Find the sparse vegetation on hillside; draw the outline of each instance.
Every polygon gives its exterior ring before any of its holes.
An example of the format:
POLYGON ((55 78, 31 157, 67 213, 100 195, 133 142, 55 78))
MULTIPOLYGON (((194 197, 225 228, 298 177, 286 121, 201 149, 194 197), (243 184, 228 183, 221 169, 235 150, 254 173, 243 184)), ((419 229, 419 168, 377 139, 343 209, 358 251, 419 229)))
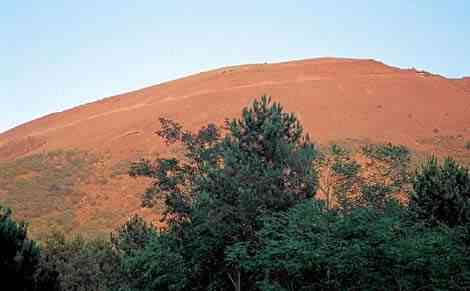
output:
POLYGON ((337 144, 332 144, 321 153, 320 157, 314 166, 318 168, 320 173, 320 180, 319 187, 320 193, 325 200, 327 209, 336 208, 346 212, 352 208, 360 206, 366 206, 383 207, 387 201, 395 197, 400 193, 409 190, 410 185, 409 178, 410 174, 409 172, 411 159, 409 150, 403 146, 399 146, 388 143, 389 144, 366 144, 361 147, 359 151, 352 152, 344 147, 337 144))
POLYGON ((110 178, 114 178, 119 176, 126 175, 129 173, 129 170, 131 166, 132 162, 127 160, 121 160, 112 166, 112 170, 110 176, 110 178))
POLYGON ((77 151, 55 151, 42 154, 38 154, 26 157, 13 161, 0 163, 0 191, 6 193, 0 197, 0 202, 12 208, 18 214, 21 219, 27 218, 33 221, 35 233, 44 233, 52 227, 62 228, 63 231, 68 231, 72 225, 73 215, 70 211, 80 200, 83 194, 77 191, 76 185, 87 180, 91 174, 91 170, 95 159, 92 155, 77 151))
POLYGON ((318 169, 320 174, 319 191, 325 201, 327 209, 330 209, 339 207, 343 209, 347 208, 347 202, 351 200, 351 197, 358 195, 360 187, 363 181, 361 174, 362 166, 351 156, 351 152, 338 144, 332 144, 331 146, 323 151, 314 166, 318 169))

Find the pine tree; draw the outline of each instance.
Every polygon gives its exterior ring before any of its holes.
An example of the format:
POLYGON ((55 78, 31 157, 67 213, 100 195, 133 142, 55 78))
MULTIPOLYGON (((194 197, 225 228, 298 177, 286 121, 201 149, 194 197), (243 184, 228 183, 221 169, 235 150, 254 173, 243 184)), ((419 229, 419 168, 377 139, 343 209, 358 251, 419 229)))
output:
POLYGON ((469 169, 460 165, 455 161, 449 158, 445 159, 444 164, 439 164, 436 158, 434 157, 427 161, 415 175, 413 183, 413 192, 410 201, 410 207, 422 218, 431 223, 443 223, 452 226, 461 225, 470 222, 470 174, 469 169))
POLYGON ((130 174, 152 177, 154 182, 144 195, 144 205, 153 205, 159 197, 165 200, 167 207, 167 215, 172 231, 179 233, 184 256, 193 267, 191 288, 205 291, 209 288, 222 289, 249 290, 254 281, 249 274, 245 274, 236 263, 225 264, 224 258, 227 248, 237 243, 246 243, 252 253, 256 249, 256 233, 262 226, 262 217, 286 210, 300 202, 313 197, 317 187, 317 174, 312 166, 317 152, 309 137, 303 134, 303 129, 295 115, 285 112, 280 104, 271 101, 269 97, 264 96, 258 100, 255 100, 250 108, 245 108, 240 119, 227 120, 224 135, 215 125, 208 125, 195 134, 186 131, 178 124, 162 118, 162 130, 157 133, 169 143, 180 142, 183 146, 184 159, 158 159, 154 162, 142 161, 133 166, 130 174))
POLYGON ((27 225, 23 223, 16 223, 11 217, 12 213, 10 209, 0 206, 0 272, 2 280, 2 285, 6 288, 12 288, 9 290, 33 290, 34 286, 34 274, 38 265, 39 255, 39 250, 34 241, 27 238, 27 225))

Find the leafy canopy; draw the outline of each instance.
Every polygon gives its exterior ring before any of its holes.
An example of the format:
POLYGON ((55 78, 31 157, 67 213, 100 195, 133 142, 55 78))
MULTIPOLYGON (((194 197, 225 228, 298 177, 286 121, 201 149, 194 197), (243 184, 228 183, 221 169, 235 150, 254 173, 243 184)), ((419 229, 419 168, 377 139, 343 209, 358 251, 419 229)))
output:
POLYGON ((284 112, 281 105, 265 96, 254 101, 250 107, 244 109, 240 119, 227 120, 224 130, 210 124, 194 133, 184 130, 178 123, 161 118, 162 129, 158 133, 168 144, 179 143, 183 149, 183 158, 160 158, 152 162, 144 160, 133 165, 131 174, 137 176, 146 176, 154 179, 153 185, 145 192, 143 200, 144 205, 151 206, 161 199, 165 201, 167 208, 166 218, 170 225, 170 230, 180 241, 180 251, 192 267, 191 286, 196 289, 205 290, 209 288, 227 289, 233 287, 237 289, 250 287, 244 279, 251 274, 242 274, 238 264, 225 264, 224 257, 227 247, 242 241, 256 245, 256 232, 262 227, 263 221, 261 217, 286 210, 304 200, 313 198, 317 187, 317 174, 312 165, 317 155, 317 151, 308 136, 304 135, 302 127, 294 114, 284 112))
POLYGON ((39 249, 35 242, 27 238, 27 225, 21 222, 19 223, 13 220, 11 216, 12 214, 11 210, 0 205, 0 272, 4 286, 16 286, 17 290, 31 290, 34 285, 34 276, 39 260, 39 249))
POLYGON ((433 224, 438 223, 443 223, 452 226, 467 224, 470 222, 470 173, 468 168, 460 165, 455 161, 449 158, 445 159, 443 163, 439 164, 436 158, 434 157, 426 161, 423 165, 416 173, 413 180, 413 190, 410 201, 410 207, 422 218, 433 224))

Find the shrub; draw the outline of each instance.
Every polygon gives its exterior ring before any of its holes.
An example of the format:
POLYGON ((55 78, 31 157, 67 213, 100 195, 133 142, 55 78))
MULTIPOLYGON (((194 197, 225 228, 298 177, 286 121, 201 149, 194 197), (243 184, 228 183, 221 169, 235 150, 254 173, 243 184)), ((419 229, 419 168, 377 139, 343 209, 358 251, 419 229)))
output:
POLYGON ((189 276, 187 265, 177 247, 177 242, 168 235, 164 234, 153 237, 140 248, 136 248, 130 253, 124 255, 122 259, 122 271, 125 277, 126 284, 130 290, 148 291, 155 290, 169 291, 176 290, 193 290, 187 285, 189 276))
MULTIPOLYGON (((249 242, 256 239, 255 232, 261 228, 262 224, 260 217, 286 210, 299 203, 314 196, 317 186, 317 176, 312 166, 317 152, 309 137, 304 135, 303 129, 295 115, 285 112, 280 104, 271 102, 270 98, 264 97, 254 101, 251 107, 243 109, 241 119, 227 120, 226 125, 227 131, 223 136, 217 127, 208 125, 196 133, 187 132, 177 123, 161 118, 162 130, 158 133, 169 144, 177 142, 183 145, 185 159, 158 159, 153 163, 145 161, 133 165, 131 174, 147 176, 154 179, 154 185, 144 193, 143 205, 151 205, 160 197, 166 201, 168 218, 171 233, 180 241, 182 256, 191 267, 189 285, 194 290, 226 290, 234 288, 248 290, 252 287, 253 281, 248 279, 250 274, 240 272, 240 268, 235 264, 226 265, 224 261, 224 253, 229 246, 239 242, 249 242)), ((179 260, 177 254, 173 259, 179 260)))
POLYGON ((39 249, 34 241, 27 238, 27 224, 15 222, 11 217, 12 213, 10 209, 0 206, 0 272, 2 279, 2 285, 6 288, 13 288, 16 290, 33 290, 35 284, 34 277, 39 259, 39 249))
POLYGON ((78 291, 91 290, 101 291, 102 290, 114 290, 122 284, 119 269, 120 265, 118 257, 113 250, 109 242, 102 240, 96 240, 86 241, 78 236, 69 240, 65 238, 63 234, 59 233, 54 233, 45 240, 42 250, 40 265, 41 272, 39 277, 42 278, 46 275, 56 275, 58 282, 58 290, 74 290, 78 291))
POLYGON ((143 219, 136 215, 129 219, 126 223, 117 229, 117 231, 111 234, 111 242, 115 250, 116 250, 120 253, 123 253, 127 255, 131 254, 132 251, 142 249, 144 248, 146 243, 152 239, 156 237, 157 234, 154 226, 148 223, 143 219))
POLYGON ((366 207, 382 208, 390 200, 397 200, 397 193, 407 192, 409 188, 409 177, 410 153, 408 149, 401 145, 396 145, 389 143, 384 144, 367 144, 362 147, 360 153, 356 153, 350 152, 337 144, 333 144, 325 151, 321 155, 316 166, 319 168, 320 178, 320 183, 319 188, 326 199, 326 205, 328 209, 335 209, 343 212, 347 212, 356 207, 366 207))
POLYGON ((410 151, 404 145, 395 145, 391 143, 386 143, 384 144, 373 144, 365 145, 362 149, 363 155, 370 160, 367 169, 370 173, 370 179, 377 183, 383 184, 385 188, 389 188, 390 192, 394 193, 408 189, 407 187, 409 183, 410 173, 408 172, 411 159, 410 151))
POLYGON ((326 206, 329 210, 335 207, 345 210, 349 207, 350 201, 355 193, 357 187, 361 184, 362 180, 360 176, 361 165, 354 160, 351 156, 351 153, 341 146, 333 143, 327 150, 321 153, 316 166, 320 176, 319 189, 324 196, 325 196, 326 206))
POLYGON ((470 176, 469 169, 448 158, 440 165, 434 156, 423 164, 420 170, 416 172, 413 182, 413 191, 410 202, 410 208, 415 211, 418 216, 433 224, 438 223, 443 223, 452 226, 461 225, 470 222, 470 176))
POLYGON ((406 209, 392 203, 386 204, 383 210, 358 207, 344 215, 333 212, 327 212, 323 206, 314 201, 308 201, 287 211, 267 218, 262 230, 258 232, 259 250, 254 256, 246 256, 244 250, 249 249, 248 245, 238 245, 228 250, 228 258, 241 258, 240 264, 243 270, 249 270, 257 273, 258 289, 263 290, 433 290, 462 290, 466 288, 470 271, 470 266, 465 247, 460 241, 453 239, 453 235, 447 228, 426 228, 407 219, 406 209))

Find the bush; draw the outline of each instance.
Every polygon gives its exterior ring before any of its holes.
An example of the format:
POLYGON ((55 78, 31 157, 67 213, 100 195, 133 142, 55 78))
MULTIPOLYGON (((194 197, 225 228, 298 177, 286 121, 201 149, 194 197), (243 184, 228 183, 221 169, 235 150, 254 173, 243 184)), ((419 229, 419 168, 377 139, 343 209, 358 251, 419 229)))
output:
POLYGON ((111 242, 115 250, 119 252, 127 255, 131 254, 135 250, 139 250, 144 248, 147 242, 156 237, 157 234, 154 226, 148 223, 143 219, 139 216, 135 215, 128 220, 125 224, 118 228, 115 232, 111 234, 111 242))
POLYGON ((40 265, 41 272, 39 278, 46 276, 55 275, 58 281, 58 290, 77 290, 75 291, 94 290, 98 291, 105 290, 113 290, 122 284, 119 269, 120 265, 119 258, 113 250, 109 242, 102 240, 98 240, 86 241, 79 236, 69 240, 65 238, 63 234, 59 233, 54 233, 45 240, 42 250, 40 265))
POLYGON ((189 276, 186 263, 183 257, 177 248, 177 243, 169 235, 159 235, 152 238, 144 244, 142 248, 136 248, 130 253, 123 256, 121 268, 126 280, 126 284, 130 290, 148 291, 155 290, 169 291, 176 290, 189 290, 187 283, 189 276))
POLYGON ((367 169, 370 173, 369 179, 373 181, 376 184, 382 184, 384 189, 388 189, 389 193, 395 193, 408 190, 409 180, 410 178, 409 167, 411 160, 411 155, 409 150, 403 145, 395 145, 391 143, 387 143, 383 144, 373 144, 365 145, 362 149, 363 155, 370 160, 367 169))
POLYGON ((12 213, 10 209, 0 206, 0 272, 2 280, 2 285, 7 288, 14 288, 14 290, 33 290, 35 284, 34 277, 39 259, 39 249, 34 241, 27 238, 27 225, 21 222, 17 224, 11 217, 12 213))
MULTIPOLYGON (((147 176, 154 179, 154 184, 144 194, 143 205, 152 205, 160 198, 165 200, 167 207, 167 220, 170 225, 170 231, 179 241, 182 256, 191 267, 189 285, 194 290, 222 290, 237 289, 250 290, 254 282, 249 279, 251 274, 241 273, 238 264, 224 264, 224 253, 229 246, 239 242, 249 242, 256 239, 255 233, 263 226, 260 217, 285 210, 307 199, 313 198, 317 187, 317 176, 312 166, 317 153, 315 147, 303 133, 303 128, 294 115, 284 112, 280 104, 271 102, 270 98, 264 97, 254 101, 251 107, 243 109, 242 118, 226 121, 227 132, 223 135, 217 127, 208 125, 196 133, 186 132, 179 124, 161 118, 162 130, 158 133, 169 144, 176 142, 183 144, 185 159, 158 159, 153 163, 145 161, 133 165, 131 174, 147 176)), ((173 254, 172 260, 179 260, 179 254, 173 254)))
POLYGON ((346 211, 351 206, 349 202, 350 202, 353 196, 357 194, 357 189, 362 182, 362 179, 360 175, 362 168, 360 164, 351 157, 351 153, 341 146, 336 144, 333 144, 328 147, 327 151, 321 152, 316 166, 320 175, 319 186, 320 192, 324 195, 327 209, 338 208, 346 211))
POLYGON ((461 241, 453 239, 453 234, 446 228, 428 228, 409 220, 405 209, 393 203, 387 204, 383 210, 371 208, 355 208, 346 215, 330 212, 316 202, 308 201, 291 209, 287 212, 267 217, 263 229, 257 233, 260 243, 258 252, 253 256, 246 256, 247 245, 238 245, 228 251, 228 258, 241 257, 242 269, 257 273, 258 289, 263 290, 425 290, 464 290, 469 283, 470 267, 465 245, 461 241))
POLYGON ((368 207, 383 208, 387 201, 397 199, 397 194, 407 192, 410 187, 409 176, 410 153, 408 149, 401 145, 396 145, 389 143, 384 144, 367 144, 361 148, 361 153, 353 153, 336 144, 332 144, 326 151, 322 152, 316 166, 319 168, 320 178, 320 182, 319 189, 325 197, 327 208, 347 212, 356 207, 368 207))
POLYGON ((470 176, 469 169, 448 158, 440 165, 435 156, 424 163, 420 170, 416 172, 413 182, 413 192, 410 201, 410 208, 421 218, 432 224, 436 224, 443 223, 450 226, 462 225, 470 222, 470 176))

